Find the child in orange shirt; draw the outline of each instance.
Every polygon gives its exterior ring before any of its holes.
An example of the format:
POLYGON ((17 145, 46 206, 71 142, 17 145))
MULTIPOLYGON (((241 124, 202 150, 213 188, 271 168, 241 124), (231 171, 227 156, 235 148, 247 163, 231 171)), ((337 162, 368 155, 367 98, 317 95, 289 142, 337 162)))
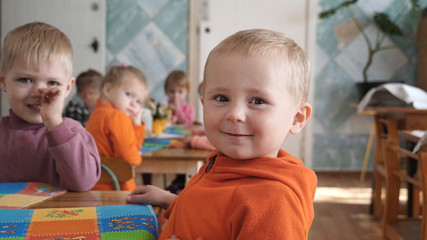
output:
MULTIPOLYGON (((125 160, 135 166, 139 165, 142 160, 140 153, 144 137, 144 124, 141 119, 144 103, 148 96, 148 90, 145 76, 141 71, 134 67, 130 66, 112 66, 105 76, 101 88, 101 97, 98 101, 95 109, 91 115, 87 123, 86 128, 93 136, 97 145, 100 156, 114 157, 125 160)), ((122 190, 133 190, 137 187, 133 179, 119 185, 122 190)), ((97 183, 93 189, 96 190, 113 190, 113 184, 97 183)))
POLYGON ((215 148, 197 174, 192 177, 188 184, 178 196, 154 186, 140 186, 127 199, 129 203, 138 203, 156 205, 166 209, 165 215, 169 220, 158 239, 178 238, 184 239, 306 239, 314 216, 313 202, 317 181, 315 173, 304 166, 302 161, 283 150, 281 146, 288 134, 296 134, 302 130, 311 114, 311 106, 306 102, 310 83, 310 69, 308 60, 303 51, 294 41, 280 33, 261 29, 255 29, 238 32, 224 40, 210 52, 205 68, 201 99, 203 106, 204 123, 207 137, 215 148))

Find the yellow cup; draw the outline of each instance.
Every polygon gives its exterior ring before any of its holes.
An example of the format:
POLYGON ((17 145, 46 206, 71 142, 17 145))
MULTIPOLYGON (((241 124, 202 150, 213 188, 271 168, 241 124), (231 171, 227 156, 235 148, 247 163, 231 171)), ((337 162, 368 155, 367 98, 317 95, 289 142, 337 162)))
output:
POLYGON ((166 128, 167 123, 166 119, 154 119, 152 126, 152 131, 157 135, 161 135, 161 134, 166 128))

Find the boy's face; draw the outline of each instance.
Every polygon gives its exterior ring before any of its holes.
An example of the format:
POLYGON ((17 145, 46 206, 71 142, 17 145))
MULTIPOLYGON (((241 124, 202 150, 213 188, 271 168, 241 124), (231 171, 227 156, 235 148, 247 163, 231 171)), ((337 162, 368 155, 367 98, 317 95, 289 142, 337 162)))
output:
POLYGON ((237 159, 251 159, 263 156, 276 157, 279 150, 288 133, 296 134, 304 125, 311 111, 311 107, 307 104, 298 105, 287 89, 287 82, 291 80, 288 75, 289 70, 285 61, 266 56, 247 57, 238 55, 223 55, 213 57, 208 64, 205 75, 205 89, 202 101, 204 105, 203 111, 205 128, 208 138, 218 151, 230 157, 237 159))
POLYGON ((187 89, 184 87, 179 86, 178 84, 172 84, 174 83, 170 84, 169 85, 166 92, 167 96, 168 96, 169 102, 179 106, 180 104, 184 102, 187 95, 187 89))
POLYGON ((74 82, 73 78, 68 73, 67 68, 61 62, 52 62, 48 64, 40 64, 39 70, 36 70, 35 65, 27 65, 23 57, 18 57, 7 72, 0 71, 0 86, 3 91, 7 93, 7 96, 10 107, 19 117, 30 123, 42 123, 42 119, 40 114, 41 98, 40 89, 46 89, 55 86, 59 88, 64 93, 61 95, 62 106, 65 98, 69 94, 74 82))
POLYGON ((95 109, 97 101, 100 97, 101 93, 100 89, 95 87, 90 87, 92 88, 87 88, 84 93, 84 97, 83 99, 88 107, 89 111, 91 112, 95 109))
POLYGON ((128 74, 122 82, 114 86, 108 83, 104 87, 103 91, 108 101, 109 101, 118 109, 130 117, 134 116, 141 113, 143 108, 144 101, 147 95, 147 90, 144 84, 139 81, 134 75, 128 74))

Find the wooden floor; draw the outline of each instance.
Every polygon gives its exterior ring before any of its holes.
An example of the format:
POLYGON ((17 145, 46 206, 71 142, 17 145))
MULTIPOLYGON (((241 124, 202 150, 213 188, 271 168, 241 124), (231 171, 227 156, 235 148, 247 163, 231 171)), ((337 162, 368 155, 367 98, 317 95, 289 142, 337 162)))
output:
POLYGON ((362 183, 359 179, 359 174, 351 173, 317 173, 318 177, 318 186, 314 203, 315 217, 309 233, 308 240, 333 240, 337 239, 342 240, 378 240, 382 239, 381 227, 379 221, 373 219, 372 215, 369 214, 369 206, 371 194, 371 180, 369 176, 362 183))

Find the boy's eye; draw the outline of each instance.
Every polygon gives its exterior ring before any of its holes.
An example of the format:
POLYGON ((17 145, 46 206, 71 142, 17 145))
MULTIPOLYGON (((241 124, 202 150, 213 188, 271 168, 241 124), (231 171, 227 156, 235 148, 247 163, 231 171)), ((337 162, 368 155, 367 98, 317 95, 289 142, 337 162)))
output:
POLYGON ((215 100, 219 102, 224 102, 228 101, 228 98, 222 95, 217 95, 219 96, 215 96, 215 100))
POLYGON ((19 78, 18 81, 24 83, 31 83, 31 79, 27 78, 19 78))
POLYGON ((126 96, 130 96, 129 97, 133 95, 129 92, 125 92, 126 96))
POLYGON ((251 100, 250 103, 258 105, 263 104, 265 104, 265 101, 259 98, 255 98, 251 100))
POLYGON ((58 82, 54 81, 49 81, 48 84, 50 86, 57 86, 60 84, 58 82))

